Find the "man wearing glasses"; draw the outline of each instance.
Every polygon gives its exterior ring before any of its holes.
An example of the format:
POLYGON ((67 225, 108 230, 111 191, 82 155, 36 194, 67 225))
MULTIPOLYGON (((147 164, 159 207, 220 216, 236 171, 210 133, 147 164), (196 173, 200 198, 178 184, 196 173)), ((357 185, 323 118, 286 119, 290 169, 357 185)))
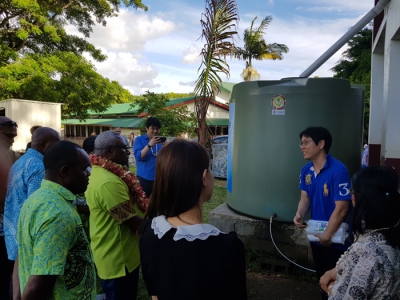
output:
POLYGON ((8 260, 4 238, 3 223, 4 204, 7 191, 7 183, 9 171, 12 165, 19 157, 15 152, 10 149, 14 142, 14 139, 17 135, 17 123, 6 117, 0 115, 0 264, 1 268, 0 277, 0 299, 9 299, 9 289, 12 270, 12 262, 8 260))
MULTIPOLYGON (((343 221, 349 221, 349 209, 351 202, 349 173, 345 165, 338 160, 332 157, 329 153, 332 142, 332 137, 329 131, 323 127, 309 127, 300 133, 300 147, 305 159, 311 161, 302 168, 300 175, 300 183, 301 197, 298 205, 298 209, 294 218, 294 224, 301 229, 307 227, 303 222, 307 212, 311 209, 311 217, 313 220, 328 221, 328 225, 323 233, 318 236, 320 242, 310 242, 313 256, 314 264, 318 278, 322 276, 327 271, 335 267, 337 261, 348 247, 348 245, 332 244, 332 236, 339 228, 343 221)), ((328 299, 327 295, 321 288, 321 299, 328 299)))
POLYGON ((88 188, 85 194, 90 211, 90 229, 91 246, 95 263, 101 282, 107 300, 130 299, 136 299, 140 261, 138 244, 139 238, 136 232, 143 221, 143 214, 139 207, 131 201, 128 186, 113 170, 117 169, 115 165, 109 168, 105 165, 107 161, 123 166, 127 164, 130 152, 121 136, 117 133, 110 131, 106 131, 97 136, 94 146, 99 164, 94 161, 88 188))

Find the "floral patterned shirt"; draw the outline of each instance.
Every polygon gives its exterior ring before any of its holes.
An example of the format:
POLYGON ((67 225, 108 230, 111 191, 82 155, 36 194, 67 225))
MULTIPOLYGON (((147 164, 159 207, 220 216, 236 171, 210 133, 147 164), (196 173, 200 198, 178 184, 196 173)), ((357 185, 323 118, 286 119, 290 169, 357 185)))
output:
POLYGON ((366 234, 362 236, 355 242, 351 246, 338 262, 337 267, 337 276, 336 281, 332 289, 332 294, 329 298, 330 300, 363 299, 378 299, 391 300, 400 299, 400 250, 394 248, 387 244, 385 238, 382 234, 377 232, 370 234, 366 234))
POLYGON ((85 233, 79 216, 72 206, 72 202, 76 197, 69 190, 52 181, 43 180, 40 188, 29 197, 22 206, 18 226, 18 265, 21 293, 25 288, 31 275, 56 275, 56 280, 51 299, 74 299, 87 300, 96 298, 94 264, 87 237, 85 233))

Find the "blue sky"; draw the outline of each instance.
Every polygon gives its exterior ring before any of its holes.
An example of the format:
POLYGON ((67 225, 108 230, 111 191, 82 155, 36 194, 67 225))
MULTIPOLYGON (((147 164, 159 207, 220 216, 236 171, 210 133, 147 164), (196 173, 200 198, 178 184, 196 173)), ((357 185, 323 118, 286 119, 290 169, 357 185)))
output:
MULTIPOLYGON (((147 90, 154 92, 193 92, 193 83, 198 75, 197 71, 200 65, 200 53, 203 43, 199 38, 201 34, 200 18, 206 3, 202 0, 180 0, 176 1, 154 0, 142 0, 150 9, 146 12, 139 10, 121 10, 118 17, 109 19, 106 27, 96 25, 89 41, 101 49, 108 55, 108 59, 103 63, 94 62, 98 72, 109 79, 118 81, 137 96, 147 90)), ((266 15, 271 15, 273 19, 265 35, 267 43, 282 43, 287 45, 290 50, 281 61, 266 60, 253 62, 253 67, 257 69, 261 76, 260 80, 278 80, 282 78, 298 76, 374 6, 374 0, 369 0, 237 0, 240 20, 238 24, 238 36, 235 43, 242 47, 243 30, 250 26, 252 19, 257 16, 256 26, 266 15)), ((240 75, 245 65, 243 61, 228 59, 231 75, 229 79, 224 75, 220 75, 223 81, 242 82, 240 75)), ((334 74, 328 70, 338 61, 345 46, 311 76, 330 77, 334 74)), ((74 28, 69 27, 68 32, 75 32, 74 28)))

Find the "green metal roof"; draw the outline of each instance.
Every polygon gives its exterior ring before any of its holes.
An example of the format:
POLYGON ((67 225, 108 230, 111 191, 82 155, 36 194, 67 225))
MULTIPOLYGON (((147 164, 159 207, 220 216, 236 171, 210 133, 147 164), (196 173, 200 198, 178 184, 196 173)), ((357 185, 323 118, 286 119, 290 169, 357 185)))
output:
POLYGON ((233 87, 236 83, 224 82, 221 83, 223 84, 219 85, 220 90, 225 92, 229 94, 231 94, 232 93, 233 87))
MULTIPOLYGON (((121 104, 115 104, 111 105, 109 109, 107 111, 103 112, 96 112, 92 110, 88 110, 88 114, 92 116, 95 115, 99 116, 112 115, 127 115, 125 114, 137 115, 138 113, 139 106, 137 105, 132 108, 130 103, 125 103, 121 104)), ((170 99, 166 106, 170 106, 179 104, 188 101, 192 100, 196 97, 193 96, 192 97, 180 98, 176 98, 170 99)))
POLYGON ((139 109, 139 106, 131 107, 131 103, 124 103, 122 104, 116 104, 112 105, 104 112, 96 112, 92 110, 89 110, 88 113, 90 115, 113 115, 132 114, 137 114, 137 110, 139 109))
MULTIPOLYGON (((135 128, 140 128, 142 124, 147 118, 99 118, 97 119, 87 119, 83 122, 78 119, 66 119, 61 122, 64 125, 73 125, 94 126, 107 126, 112 127, 135 128)), ((212 119, 207 119, 209 126, 229 126, 229 120, 220 118, 214 118, 212 119)))
POLYGON ((139 128, 144 120, 146 119, 140 118, 100 118, 96 119, 87 119, 83 122, 78 119, 66 119, 61 122, 64 125, 78 125, 89 126, 87 125, 96 126, 107 126, 112 127, 135 128, 139 128))
MULTIPOLYGON (((130 103, 126 103, 122 104, 117 104, 111 105, 107 111, 101 113, 92 111, 88 111, 90 116, 101 116, 105 117, 109 116, 122 116, 119 118, 89 118, 82 122, 78 119, 66 119, 62 120, 62 124, 67 125, 82 125, 118 127, 131 128, 140 128, 145 119, 126 115, 133 115, 137 116, 139 114, 137 112, 139 108, 137 105, 132 108, 130 103)), ((189 101, 196 99, 193 95, 192 97, 170 99, 166 106, 171 106, 180 104, 189 101)), ((212 126, 228 126, 229 123, 229 119, 219 119, 208 119, 208 123, 212 126)), ((222 84, 235 85, 232 83, 224 83, 222 84)))
POLYGON ((180 104, 187 101, 193 100, 196 98, 193 96, 191 97, 182 98, 178 98, 170 99, 170 100, 167 104, 167 106, 171 106, 173 105, 180 104))

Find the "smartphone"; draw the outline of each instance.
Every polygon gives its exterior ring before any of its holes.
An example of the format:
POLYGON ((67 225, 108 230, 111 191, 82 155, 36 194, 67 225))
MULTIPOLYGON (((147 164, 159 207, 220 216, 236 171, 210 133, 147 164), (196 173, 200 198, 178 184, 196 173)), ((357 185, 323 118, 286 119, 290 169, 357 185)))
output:
POLYGON ((166 137, 164 136, 156 136, 155 138, 159 139, 161 143, 165 142, 166 141, 166 137))

